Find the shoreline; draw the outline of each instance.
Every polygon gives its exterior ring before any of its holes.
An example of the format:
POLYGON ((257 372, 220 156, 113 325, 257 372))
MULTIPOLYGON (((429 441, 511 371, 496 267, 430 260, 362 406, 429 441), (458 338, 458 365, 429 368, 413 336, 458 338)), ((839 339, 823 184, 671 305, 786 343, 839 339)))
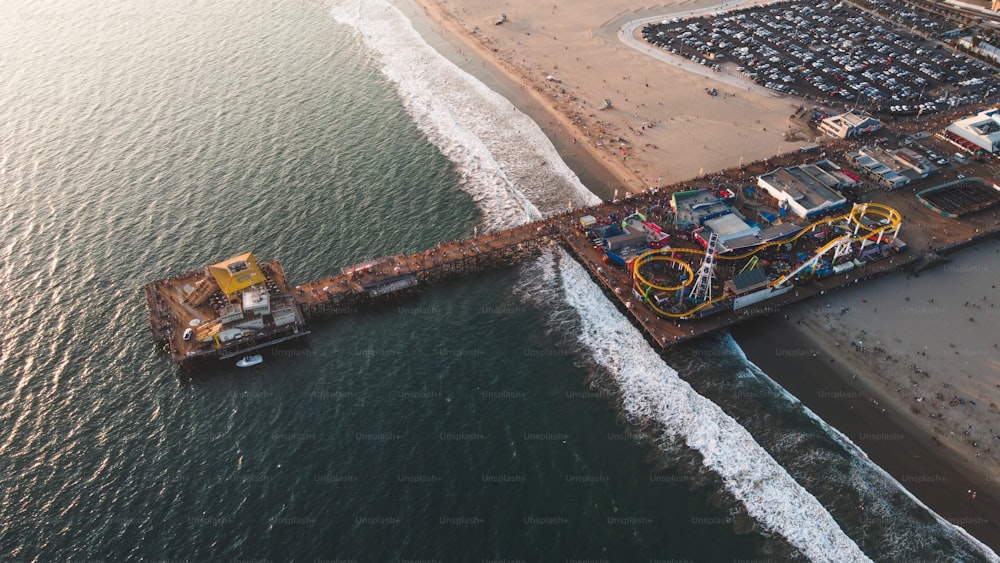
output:
POLYGON ((853 371, 840 358, 838 354, 789 323, 778 323, 768 319, 749 322, 732 330, 733 337, 752 362, 829 426, 844 435, 876 465, 929 509, 996 551, 1000 542, 996 531, 1000 508, 992 499, 996 484, 969 478, 971 470, 967 465, 955 465, 948 455, 943 455, 938 444, 902 419, 900 410, 878 389, 861 378, 852 379, 853 371), (767 352, 776 340, 809 351, 807 356, 781 358, 767 352), (968 497, 967 490, 978 486, 979 497, 974 501, 968 497))
MULTIPOLYGON (((530 116, 550 137, 560 154, 565 159, 565 148, 570 145, 578 145, 587 156, 580 160, 588 161, 591 166, 596 165, 603 169, 609 177, 617 179, 624 184, 628 183, 629 171, 617 162, 606 159, 589 144, 574 143, 575 133, 573 125, 563 112, 555 108, 550 109, 546 107, 550 101, 538 86, 525 78, 523 73, 508 61, 490 51, 482 42, 475 39, 465 23, 448 11, 437 0, 409 0, 421 8, 429 19, 448 34, 450 38, 459 42, 475 54, 476 58, 491 66, 495 72, 502 74, 504 81, 510 81, 505 94, 510 100, 510 94, 514 94, 522 103, 515 105, 530 116), (516 85, 522 95, 517 96, 517 90, 509 85, 516 85)), ((604 194, 605 190, 598 190, 602 199, 610 199, 604 194)), ((573 157, 581 158, 575 153, 573 157)))
MULTIPOLYGON (((949 348, 954 334, 941 334, 942 327, 955 334, 961 329, 947 320, 949 309, 964 306, 950 302, 940 289, 942 279, 976 286, 967 276, 1000 270, 1000 240, 991 239, 949 254, 953 261, 906 280, 898 273, 787 308, 782 316, 774 315, 735 327, 731 333, 748 358, 832 427, 840 431, 899 483, 939 515, 961 527, 995 550, 1000 547, 1000 442, 990 435, 1000 430, 1000 411, 996 407, 1000 392, 1000 353, 995 332, 984 330, 978 336, 962 334, 965 343, 962 351, 949 348), (878 320, 875 308, 891 314, 902 323, 889 333, 878 320), (925 351, 921 336, 942 340, 925 351), (957 365, 954 355, 967 356, 969 364, 957 365), (966 402, 949 401, 945 390, 966 402), (969 437, 963 434, 972 425, 969 437)), ((988 301, 1000 299, 1000 291, 986 296, 988 301)))
MULTIPOLYGON (((502 93, 543 128, 565 160, 574 162, 587 171, 604 185, 588 187, 603 199, 612 199, 615 189, 621 194, 690 180, 732 167, 737 162, 753 162, 791 151, 800 142, 814 138, 789 120, 800 100, 758 91, 749 85, 734 86, 732 75, 725 82, 712 76, 694 75, 679 62, 671 66, 618 41, 620 21, 631 21, 652 15, 692 12, 691 6, 666 3, 633 11, 623 2, 611 3, 587 0, 573 11, 592 13, 591 20, 604 22, 595 26, 580 16, 560 17, 557 8, 519 0, 504 3, 509 20, 500 26, 492 23, 501 10, 485 0, 463 0, 458 7, 446 0, 394 0, 418 7, 431 25, 451 48, 447 57, 457 64, 471 57, 480 63, 478 71, 459 64, 482 80, 483 74, 506 83, 502 93), (550 32, 571 36, 561 53, 539 37, 550 32), (704 95, 706 86, 719 88, 720 97, 704 95), (609 110, 599 107, 605 99, 617 98, 609 110), (618 82, 601 78, 627 71, 618 82)), ((715 2, 702 2, 701 12, 721 5, 715 2)), ((751 2, 725 4, 733 8, 751 2)))
POLYGON ((511 69, 502 67, 490 54, 477 47, 477 43, 464 36, 464 29, 454 29, 443 24, 448 16, 431 0, 388 0, 409 18, 424 40, 449 60, 510 101, 517 109, 531 118, 547 136, 561 157, 590 191, 605 201, 611 201, 615 189, 624 185, 618 171, 610 167, 593 153, 571 140, 572 136, 563 123, 556 120, 558 112, 544 107, 533 89, 524 87, 524 82, 511 69))
MULTIPOLYGON (((834 428, 846 435, 878 465, 921 501, 943 517, 962 527, 994 549, 1000 549, 1000 481, 1000 475, 962 457, 923 430, 904 400, 878 384, 877 370, 852 358, 822 324, 799 325, 770 316, 742 323, 731 330, 747 357, 834 428), (815 352, 825 361, 819 377, 806 382, 795 378, 797 373, 767 349, 775 349, 766 334, 815 352), (882 406, 860 404, 864 396, 882 406), (975 488, 978 498, 973 501, 965 493, 975 488), (853 374, 868 374, 854 379, 853 374)), ((553 85, 540 78, 526 79, 532 58, 526 45, 520 66, 511 62, 511 55, 501 50, 507 40, 485 35, 484 2, 473 0, 462 3, 462 17, 451 14, 448 0, 395 0, 424 11, 423 17, 452 51, 447 57, 497 90, 536 121, 587 187, 607 201, 614 190, 651 188, 649 175, 630 167, 629 158, 614 158, 615 154, 588 140, 589 121, 553 101, 553 85), (590 178, 598 178, 599 185, 591 184, 590 178)), ((590 29, 584 43, 605 33, 619 34, 621 23, 641 19, 640 13, 679 13, 677 4, 621 11, 604 21, 597 33, 590 29)), ((682 129, 696 127, 719 105, 699 98, 692 107, 684 106, 682 129)), ((874 283, 898 280, 898 274, 867 282, 865 288, 846 288, 822 300, 845 302, 874 283)), ((673 68, 658 62, 664 74, 685 84, 709 78, 693 77, 679 63, 673 68)), ((737 154, 752 139, 725 134, 716 146, 737 154)), ((691 174, 664 172, 659 181, 667 186, 696 177, 691 174)), ((792 319, 821 302, 819 298, 790 307, 787 312, 792 319)), ((699 161, 706 151, 688 147, 686 159, 699 161)), ((738 160, 730 154, 725 164, 706 173, 713 173, 732 167, 738 160)), ((604 42, 615 53, 632 51, 631 47, 604 42)), ((524 19, 527 8, 515 0, 517 19, 524 19)), ((616 126, 635 134, 627 119, 620 119, 616 126)), ((768 157, 781 151, 765 151, 751 159, 768 157)), ((975 241, 971 248, 983 247, 984 241, 975 241)), ((638 158, 650 159, 650 153, 638 158)))

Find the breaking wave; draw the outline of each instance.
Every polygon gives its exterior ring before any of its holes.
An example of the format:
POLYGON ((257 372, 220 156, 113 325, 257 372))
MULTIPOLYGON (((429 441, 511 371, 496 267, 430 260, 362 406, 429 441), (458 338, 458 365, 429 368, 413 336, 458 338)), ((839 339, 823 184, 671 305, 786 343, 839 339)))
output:
POLYGON ((562 252, 559 258, 560 294, 578 313, 581 325, 578 335, 579 342, 598 365, 611 373, 619 392, 624 413, 633 423, 652 422, 669 437, 677 438, 702 456, 704 465, 722 479, 725 487, 765 529, 782 536, 805 556, 814 561, 861 561, 869 559, 843 531, 827 510, 757 443, 747 430, 714 403, 699 394, 647 344, 642 335, 608 299, 580 265, 562 252))
POLYGON ((599 203, 599 198, 586 189, 560 156, 538 125, 504 98, 445 58, 424 41, 406 16, 383 0, 346 0, 334 8, 333 13, 338 22, 354 27, 368 46, 379 55, 382 71, 395 86, 407 110, 423 133, 455 166, 462 180, 462 188, 470 194, 483 211, 487 230, 500 230, 564 210, 567 204, 579 205, 599 203))
MULTIPOLYGON (((941 559, 1000 561, 992 550, 965 530, 942 517, 928 507, 881 467, 871 461, 867 454, 844 434, 824 421, 751 361, 730 335, 723 339, 724 351, 745 367, 743 372, 771 390, 777 396, 782 397, 848 454, 846 467, 838 453, 825 448, 810 447, 812 459, 804 459, 800 452, 792 454, 800 459, 795 470, 821 476, 827 483, 813 486, 834 489, 838 492, 849 490, 855 492, 874 526, 868 526, 861 532, 870 544, 877 545, 878 556, 891 560, 910 560, 936 552, 941 559)), ((809 436, 789 434, 790 440, 797 441, 809 436)), ((775 449, 792 449, 774 445, 775 449)))

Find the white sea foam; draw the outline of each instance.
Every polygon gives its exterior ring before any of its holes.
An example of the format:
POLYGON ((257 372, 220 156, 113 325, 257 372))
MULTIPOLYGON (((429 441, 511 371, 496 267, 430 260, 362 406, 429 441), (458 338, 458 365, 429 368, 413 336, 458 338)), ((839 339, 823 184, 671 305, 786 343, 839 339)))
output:
MULTIPOLYGON (((992 549, 970 534, 963 528, 952 523, 939 515, 928 507, 881 467, 871 461, 867 454, 844 434, 824 421, 806 406, 800 404, 803 412, 814 421, 831 437, 852 455, 852 464, 856 466, 859 472, 870 472, 879 476, 894 489, 906 494, 915 504, 930 513, 942 530, 950 530, 971 546, 984 561, 1000 562, 1000 557, 992 549)), ((734 339, 729 335, 724 343, 738 359, 739 358, 758 378, 792 401, 800 402, 749 359, 734 339)), ((888 491, 880 491, 877 496, 883 498, 888 496, 888 491)), ((906 542, 919 541, 919 537, 907 538, 906 542)), ((871 488, 871 484, 854 484, 860 487, 871 488)), ((887 513, 892 513, 892 507, 888 507, 887 513)))
POLYGON ((403 13, 383 0, 343 0, 332 10, 336 20, 356 28, 368 47, 379 54, 382 71, 396 87, 405 106, 422 132, 455 165, 462 179, 463 187, 484 211, 486 227, 494 231, 563 211, 569 202, 575 206, 599 203, 599 198, 585 188, 535 122, 505 99, 444 57, 425 42, 403 13))
POLYGON ((625 414, 636 420, 655 420, 666 432, 683 440, 687 445, 700 453, 706 466, 722 478, 728 491, 746 507, 747 513, 767 529, 784 537, 812 561, 862 561, 868 559, 858 546, 848 537, 818 500, 801 486, 754 439, 749 432, 714 403, 700 395, 686 382, 648 345, 639 332, 614 306, 588 276, 582 267, 566 255, 560 260, 563 292, 567 301, 579 313, 582 323, 579 338, 597 363, 612 373, 622 396, 625 414))

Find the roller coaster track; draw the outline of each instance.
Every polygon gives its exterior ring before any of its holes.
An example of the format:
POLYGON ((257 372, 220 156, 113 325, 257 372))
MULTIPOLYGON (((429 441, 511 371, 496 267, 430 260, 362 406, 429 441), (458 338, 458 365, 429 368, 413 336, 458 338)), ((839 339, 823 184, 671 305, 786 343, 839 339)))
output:
MULTIPOLYGON (((720 255, 715 258, 722 260, 739 260, 756 255, 764 249, 793 242, 817 227, 842 222, 853 225, 852 232, 833 239, 814 251, 811 257, 789 272, 769 283, 768 288, 776 288, 782 286, 807 267, 816 265, 821 257, 832 249, 868 239, 874 235, 880 239, 888 234, 897 235, 903 217, 894 208, 878 203, 854 204, 850 212, 839 216, 827 218, 809 224, 793 237, 772 241, 756 247, 750 252, 737 255, 720 255), (868 225, 863 221, 869 213, 885 220, 885 224, 868 225)), ((704 250, 687 248, 666 248, 648 251, 636 257, 632 264, 633 285, 644 296, 652 289, 664 291, 678 291, 691 285, 694 280, 691 265, 674 254, 687 254, 704 255, 704 250), (675 263, 689 275, 678 286, 668 286, 655 284, 646 279, 639 270, 642 266, 653 261, 663 261, 675 263)), ((701 303, 688 310, 677 313, 666 311, 647 298, 646 305, 662 316, 669 318, 687 318, 730 297, 725 293, 721 296, 701 303)))

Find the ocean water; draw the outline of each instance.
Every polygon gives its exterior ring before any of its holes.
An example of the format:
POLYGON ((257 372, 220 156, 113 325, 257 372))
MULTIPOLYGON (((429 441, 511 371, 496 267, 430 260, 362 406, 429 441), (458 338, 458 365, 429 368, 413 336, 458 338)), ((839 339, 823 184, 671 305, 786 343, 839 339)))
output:
POLYGON ((347 310, 314 325, 304 346, 275 349, 252 371, 225 363, 185 384, 149 339, 142 284, 247 250, 281 260, 293 284, 367 258, 420 249, 596 201, 527 117, 430 49, 393 7, 382 2, 99 2, 51 0, 8 3, 0 33, 0 297, 0 460, 0 560, 102 559, 439 560, 719 560, 792 557, 818 560, 984 558, 979 546, 908 499, 841 437, 802 410, 724 338, 680 349, 664 359, 654 353, 573 262, 556 250, 516 268, 449 282, 368 310, 347 310), (855 523, 838 496, 858 493, 898 517, 855 523), (845 478, 823 476, 830 459, 852 469, 845 478))

